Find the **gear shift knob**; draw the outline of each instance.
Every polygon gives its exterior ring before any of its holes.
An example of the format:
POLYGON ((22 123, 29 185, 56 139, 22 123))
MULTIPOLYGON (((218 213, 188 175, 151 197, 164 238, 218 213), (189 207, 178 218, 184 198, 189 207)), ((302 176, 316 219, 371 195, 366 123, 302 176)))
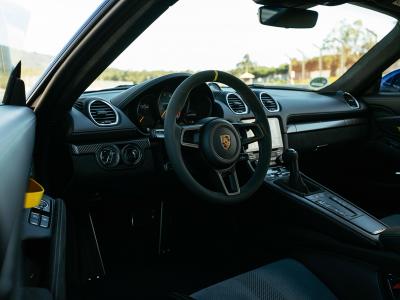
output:
POLYGON ((297 163, 298 166, 298 154, 296 150, 292 148, 289 148, 285 150, 282 155, 282 158, 285 164, 287 163, 289 164, 293 162, 297 163))
POLYGON ((291 148, 288 148, 283 152, 282 157, 283 161, 285 165, 288 169, 290 173, 289 182, 289 187, 297 191, 304 193, 308 193, 308 189, 306 185, 304 183, 301 177, 301 176, 298 163, 298 154, 296 150, 291 148))

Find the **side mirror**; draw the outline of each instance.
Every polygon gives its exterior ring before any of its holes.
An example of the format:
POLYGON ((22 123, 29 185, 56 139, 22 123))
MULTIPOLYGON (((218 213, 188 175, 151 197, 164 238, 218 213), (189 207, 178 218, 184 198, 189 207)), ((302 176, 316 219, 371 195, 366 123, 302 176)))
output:
POLYGON ((323 77, 317 77, 313 79, 312 79, 309 84, 312 88, 321 88, 327 85, 328 83, 328 82, 327 78, 323 77))
POLYGON ((264 25, 279 27, 288 28, 313 28, 317 22, 318 16, 318 12, 311 10, 297 8, 293 8, 272 6, 261 6, 258 13, 260 23, 264 25))
POLYGON ((380 87, 380 91, 383 92, 400 92, 400 68, 389 73, 382 77, 380 87))

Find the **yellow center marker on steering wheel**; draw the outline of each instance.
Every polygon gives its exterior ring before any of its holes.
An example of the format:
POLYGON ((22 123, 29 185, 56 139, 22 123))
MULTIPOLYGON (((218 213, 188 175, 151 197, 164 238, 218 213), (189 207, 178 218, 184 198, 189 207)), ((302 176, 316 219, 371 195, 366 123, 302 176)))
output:
POLYGON ((218 71, 216 70, 214 70, 215 74, 213 81, 215 81, 213 82, 217 81, 218 77, 218 71))

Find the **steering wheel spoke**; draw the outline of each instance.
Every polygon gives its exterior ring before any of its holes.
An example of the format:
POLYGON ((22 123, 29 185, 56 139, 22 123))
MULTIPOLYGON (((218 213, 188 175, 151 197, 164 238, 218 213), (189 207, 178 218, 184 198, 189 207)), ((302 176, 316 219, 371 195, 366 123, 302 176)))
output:
POLYGON ((231 196, 240 194, 240 187, 235 165, 228 169, 220 170, 215 170, 216 173, 224 192, 227 196, 231 196))
POLYGON ((251 123, 244 123, 240 122, 238 123, 233 123, 234 127, 244 134, 243 135, 241 139, 241 144, 243 145, 247 145, 256 142, 260 140, 264 137, 263 130, 262 132, 261 128, 258 123, 255 122, 251 123), (252 132, 248 135, 247 133, 248 131, 252 132))
POLYGON ((201 124, 194 124, 196 125, 192 125, 180 126, 180 142, 182 146, 192 148, 199 148, 199 141, 200 129, 204 126, 201 124))

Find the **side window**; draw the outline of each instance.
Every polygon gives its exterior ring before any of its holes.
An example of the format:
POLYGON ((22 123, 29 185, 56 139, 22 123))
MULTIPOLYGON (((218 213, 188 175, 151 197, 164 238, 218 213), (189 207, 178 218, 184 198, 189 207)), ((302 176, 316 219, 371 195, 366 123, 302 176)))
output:
POLYGON ((380 90, 381 92, 385 92, 400 93, 400 60, 398 60, 391 66, 386 70, 383 72, 381 81, 380 90))

